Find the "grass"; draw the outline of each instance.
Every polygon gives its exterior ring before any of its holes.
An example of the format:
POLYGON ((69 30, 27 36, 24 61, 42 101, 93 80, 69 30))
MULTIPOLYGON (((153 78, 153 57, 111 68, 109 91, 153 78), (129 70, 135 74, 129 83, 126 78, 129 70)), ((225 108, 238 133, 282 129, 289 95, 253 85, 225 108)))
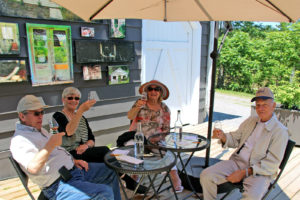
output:
POLYGON ((255 94, 251 94, 243 92, 239 92, 227 90, 219 89, 215 89, 216 92, 223 94, 231 95, 232 96, 236 96, 244 98, 252 98, 256 95, 255 94))

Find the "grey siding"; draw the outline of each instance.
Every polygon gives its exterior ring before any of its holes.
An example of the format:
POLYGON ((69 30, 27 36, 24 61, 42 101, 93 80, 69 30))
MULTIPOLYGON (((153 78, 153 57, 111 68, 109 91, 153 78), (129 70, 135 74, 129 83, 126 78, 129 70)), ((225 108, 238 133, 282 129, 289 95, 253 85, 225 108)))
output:
MULTIPOLYGON (((32 87, 30 82, 16 83, 4 83, 0 84, 0 143, 0 161, 1 165, 5 170, 0 171, 0 179, 10 177, 14 173, 7 157, 9 153, 8 151, 11 137, 12 137, 17 119, 16 107, 20 98, 27 94, 32 94, 42 97, 46 104, 51 106, 46 110, 47 114, 44 117, 44 124, 47 129, 47 121, 55 111, 62 109, 61 95, 62 91, 65 87, 72 86, 77 87, 82 93, 82 97, 81 102, 87 100, 87 95, 89 91, 97 91, 101 101, 97 102, 93 111, 89 111, 84 114, 87 118, 96 137, 96 145, 104 145, 111 144, 115 147, 115 142, 118 135, 127 130, 129 126, 129 121, 127 118, 127 112, 136 99, 136 91, 140 84, 141 40, 141 20, 126 20, 126 39, 117 39, 134 42, 135 58, 134 62, 124 63, 99 63, 102 68, 102 80, 96 80, 84 81, 82 75, 82 64, 76 63, 75 54, 75 48, 74 41, 84 39, 80 35, 80 26, 87 26, 95 28, 95 36, 92 40, 109 40, 108 33, 109 24, 107 20, 97 23, 73 22, 57 21, 4 17, 0 17, 0 21, 18 23, 19 27, 21 52, 19 56, 0 56, 0 60, 20 58, 25 59, 28 66, 27 38, 25 27, 26 23, 65 25, 70 25, 72 32, 72 39, 74 79, 74 83, 58 85, 46 86, 32 87), (107 66, 112 64, 125 64, 129 65, 130 71, 130 84, 108 85, 107 66)), ((29 66, 27 70, 30 74, 29 66)))
POLYGON ((210 57, 208 50, 209 46, 210 34, 210 22, 200 22, 202 27, 202 31, 201 44, 202 44, 201 49, 201 54, 200 73, 200 90, 199 109, 199 118, 198 122, 201 123, 204 121, 207 115, 206 109, 207 111, 206 104, 206 97, 207 77, 208 64, 207 61, 209 55, 210 57))

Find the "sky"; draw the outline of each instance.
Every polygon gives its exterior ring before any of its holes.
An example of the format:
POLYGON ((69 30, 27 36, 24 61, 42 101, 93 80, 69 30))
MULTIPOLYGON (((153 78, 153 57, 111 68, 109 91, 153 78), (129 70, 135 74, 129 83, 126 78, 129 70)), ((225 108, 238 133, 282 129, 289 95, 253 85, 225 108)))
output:
POLYGON ((277 22, 257 22, 255 23, 259 23, 266 26, 269 25, 270 25, 275 28, 277 27, 275 26, 281 24, 277 22))

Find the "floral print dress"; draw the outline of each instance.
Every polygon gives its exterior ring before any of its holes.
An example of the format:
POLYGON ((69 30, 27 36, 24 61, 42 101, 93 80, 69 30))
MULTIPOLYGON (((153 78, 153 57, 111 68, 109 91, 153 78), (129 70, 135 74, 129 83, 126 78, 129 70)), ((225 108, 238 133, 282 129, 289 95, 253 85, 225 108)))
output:
MULTIPOLYGON (((139 120, 142 124, 142 130, 144 134, 144 135, 147 139, 148 137, 158 133, 165 133, 169 132, 170 128, 170 111, 166 104, 162 102, 161 103, 161 108, 157 111, 151 110, 147 105, 147 104, 142 108, 141 108, 136 117, 133 121, 129 129, 131 131, 136 130, 137 128, 137 123, 139 120)), ((133 108, 136 107, 136 106, 137 101, 133 106, 133 108)))

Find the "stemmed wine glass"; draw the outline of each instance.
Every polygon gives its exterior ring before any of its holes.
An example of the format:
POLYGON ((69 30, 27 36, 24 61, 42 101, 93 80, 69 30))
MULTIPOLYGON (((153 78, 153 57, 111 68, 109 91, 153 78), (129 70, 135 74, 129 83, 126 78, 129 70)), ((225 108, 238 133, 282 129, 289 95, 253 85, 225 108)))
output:
POLYGON ((49 123, 50 133, 54 134, 58 133, 58 128, 59 126, 57 121, 52 117, 53 118, 49 119, 49 123))

